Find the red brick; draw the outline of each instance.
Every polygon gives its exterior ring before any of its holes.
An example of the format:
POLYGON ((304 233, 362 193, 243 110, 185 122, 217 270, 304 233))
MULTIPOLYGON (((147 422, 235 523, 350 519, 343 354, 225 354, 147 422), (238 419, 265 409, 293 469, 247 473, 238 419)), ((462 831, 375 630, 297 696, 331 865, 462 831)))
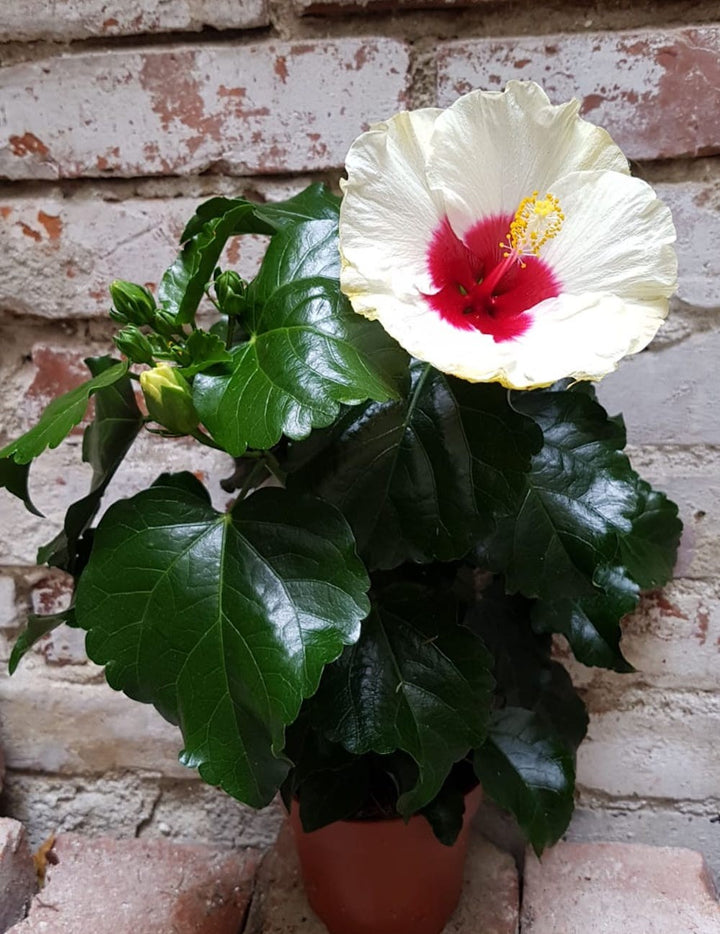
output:
POLYGON ((448 105, 460 94, 474 88, 501 89, 509 79, 534 80, 543 85, 554 103, 577 97, 582 101, 582 113, 590 120, 606 128, 631 159, 648 159, 708 155, 720 152, 720 132, 716 115, 720 109, 720 25, 695 28, 614 33, 575 34, 452 41, 441 46, 438 53, 438 94, 441 105, 448 105))
POLYGON ((720 907, 701 854, 690 850, 629 844, 584 844, 560 843, 544 854, 541 862, 530 852, 526 859, 521 927, 524 934, 584 934, 591 930, 596 934, 681 934, 717 934, 720 930, 720 907))
POLYGON ((19 822, 8 818, 0 818, 0 932, 4 932, 9 926, 22 919, 36 887, 36 875, 32 857, 24 828, 19 822))
POLYGON ((93 839, 67 833, 57 838, 48 866, 45 887, 33 901, 27 919, 11 929, 12 934, 30 934, 51 931, 55 934, 171 934, 237 934, 251 897, 256 860, 252 852, 224 852, 201 846, 186 846, 157 841, 93 839))
POLYGON ((270 23, 267 0, 173 0, 130 0, 123 3, 110 5, 104 0, 64 0, 61 13, 45 0, 24 0, 4 4, 0 10, 0 41, 47 39, 63 40, 99 36, 107 36, 178 31, 198 31, 207 25, 217 29, 258 27, 270 23))
POLYGON ((205 47, 177 46, 138 51, 122 50, 71 55, 7 67, 3 72, 6 143, 0 142, 0 175, 9 179, 191 174, 219 167, 238 175, 320 170, 341 165, 350 143, 368 124, 403 108, 407 83, 408 50, 404 43, 382 37, 205 47))
MULTIPOLYGON (((445 934, 516 934, 518 919, 518 879, 514 861, 510 855, 499 850, 476 833, 471 840, 466 867, 464 888, 458 908, 444 929, 445 934)), ((309 907, 301 881, 298 860, 289 827, 285 825, 274 848, 266 854, 258 872, 255 895, 245 930, 246 934, 325 934, 326 929, 309 907)))
MULTIPOLYGON (((5 273, 0 279, 0 308, 16 314, 58 319, 105 316, 110 306, 109 283, 116 278, 127 279, 155 288, 163 272, 173 261, 179 250, 179 238, 186 223, 205 197, 134 199, 119 202, 103 201, 96 197, 66 199, 50 196, 42 198, 9 198, 0 203, 0 251, 5 258, 5 273)), ((245 236, 233 239, 221 262, 248 277, 255 274, 266 245, 266 238, 245 236)), ((300 182, 289 191, 268 190, 268 195, 275 200, 293 194, 303 186, 300 182)))

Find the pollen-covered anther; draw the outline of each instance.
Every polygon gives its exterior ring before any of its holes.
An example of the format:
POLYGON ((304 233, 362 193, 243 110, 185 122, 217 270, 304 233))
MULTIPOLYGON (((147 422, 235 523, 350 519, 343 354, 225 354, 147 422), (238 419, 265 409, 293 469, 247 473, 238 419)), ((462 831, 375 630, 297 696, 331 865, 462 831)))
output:
POLYGON ((543 199, 539 198, 539 191, 534 191, 531 196, 524 198, 521 202, 510 225, 506 240, 499 243, 504 252, 504 258, 512 257, 518 259, 522 268, 526 265, 522 259, 523 253, 539 256, 542 246, 559 233, 565 218, 560 206, 559 199, 548 192, 543 199))

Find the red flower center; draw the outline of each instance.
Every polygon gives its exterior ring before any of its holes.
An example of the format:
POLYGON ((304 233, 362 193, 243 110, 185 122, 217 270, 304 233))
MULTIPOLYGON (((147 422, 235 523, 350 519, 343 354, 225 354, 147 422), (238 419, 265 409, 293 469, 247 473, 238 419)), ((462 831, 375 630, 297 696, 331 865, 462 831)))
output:
POLYGON ((467 232, 463 241, 456 236, 446 218, 435 231, 427 255, 428 267, 436 293, 425 296, 427 303, 444 319, 459 329, 468 330, 476 329, 493 337, 496 342, 510 340, 523 334, 532 322, 532 316, 526 312, 540 302, 560 293, 559 285, 549 267, 535 255, 523 253, 522 262, 499 245, 507 236, 514 215, 499 215, 481 220, 467 232))

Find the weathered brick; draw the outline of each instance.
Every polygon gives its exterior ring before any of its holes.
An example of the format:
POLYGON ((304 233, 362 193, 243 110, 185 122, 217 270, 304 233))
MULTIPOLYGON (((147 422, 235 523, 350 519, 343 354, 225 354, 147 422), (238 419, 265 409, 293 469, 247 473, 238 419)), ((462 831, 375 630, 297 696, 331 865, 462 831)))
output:
POLYGON ((701 852, 715 877, 720 879, 720 837, 713 819, 717 817, 719 802, 710 800, 701 804, 696 810, 690 810, 686 802, 672 802, 659 806, 655 804, 648 805, 635 799, 620 804, 604 802, 600 805, 581 796, 576 805, 571 824, 564 838, 571 842, 608 842, 643 843, 655 846, 665 846, 689 848, 701 852))
POLYGON ((41 661, 31 658, 22 663, 11 679, 4 671, 0 672, 0 706, 2 710, 3 743, 8 769, 69 775, 98 774, 121 769, 149 771, 188 780, 197 774, 177 763, 177 755, 182 747, 182 738, 177 728, 165 722, 151 706, 132 701, 103 683, 93 684, 73 683, 41 676, 41 661))
POLYGON ((695 28, 614 33, 572 34, 453 41, 440 46, 438 53, 438 97, 443 107, 471 88, 501 89, 509 79, 532 79, 541 84, 556 103, 576 97, 582 101, 582 114, 608 130, 631 159, 652 159, 713 154, 720 151, 720 135, 716 118, 720 102, 720 27, 711 25, 695 28))
MULTIPOLYGON (((67 505, 88 493, 91 475, 88 465, 81 464, 81 440, 78 435, 54 451, 47 451, 33 464, 30 474, 30 490, 34 502, 46 517, 45 522, 28 513, 21 502, 4 490, 0 491, 0 564, 17 565, 33 565, 38 548, 49 541, 60 530, 67 505)), ((231 497, 220 489, 219 480, 232 474, 232 460, 225 454, 180 440, 159 438, 142 433, 111 483, 103 502, 103 512, 112 502, 144 490, 163 472, 191 469, 207 485, 217 509, 225 508, 231 497)))
MULTIPOLYGON (((108 287, 113 279, 126 279, 155 288, 162 274, 179 252, 179 239, 185 225, 204 198, 134 199, 126 201, 104 201, 97 197, 63 199, 58 196, 41 198, 10 198, 0 203, 0 250, 5 258, 5 274, 0 280, 0 308, 16 313, 56 319, 83 318, 106 315, 110 302, 108 287)), ((266 245, 267 237, 243 236, 231 240, 220 263, 249 276, 255 274, 266 245)), ((303 186, 297 184, 290 193, 303 186)))
POLYGON ((717 722, 720 715, 720 699, 710 692, 699 694, 642 689, 632 692, 633 707, 629 691, 610 693, 598 691, 586 696, 591 714, 587 740, 578 749, 577 784, 589 792, 618 798, 671 799, 697 802, 716 797, 718 790, 717 722))
POLYGON ((637 671, 627 674, 620 674, 597 668, 588 668, 574 661, 564 641, 559 642, 557 655, 570 671, 574 684, 590 694, 592 704, 599 706, 601 695, 643 686, 684 691, 717 691, 718 681, 717 667, 720 648, 720 589, 716 582, 679 580, 672 583, 661 591, 654 591, 643 596, 637 611, 622 622, 622 651, 637 671))
MULTIPOLYGON (((49 541, 60 530, 67 506, 88 493, 92 471, 81 459, 82 434, 79 428, 58 448, 44 452, 31 466, 29 486, 34 503, 47 519, 42 520, 26 511, 22 503, 4 490, 0 490, 0 565, 33 565, 38 548, 49 541)), ((88 341, 83 345, 83 335, 76 335, 55 347, 44 342, 34 345, 30 360, 25 358, 21 348, 14 348, 0 368, 0 374, 7 396, 1 419, 7 440, 17 436, 35 423, 45 405, 59 392, 66 391, 89 377, 81 361, 83 356, 112 351, 111 345, 88 341)), ((182 439, 163 439, 142 431, 129 454, 110 484, 104 500, 104 509, 118 499, 132 495, 147 487, 161 472, 191 469, 207 485, 218 508, 224 508, 230 498, 219 486, 219 479, 232 474, 232 460, 225 454, 182 439)), ((0 347, 0 357, 6 348, 0 347)))
POLYGON ((408 52, 406 44, 383 37, 205 47, 177 46, 138 51, 120 50, 71 55, 8 67, 2 73, 5 126, 0 144, 0 176, 16 179, 115 175, 120 176, 190 174, 219 167, 238 175, 320 170, 341 165, 350 142, 370 123, 402 108, 407 84, 408 52))
POLYGON ((632 448, 630 452, 633 466, 653 486, 667 493, 678 505, 684 528, 677 562, 674 572, 675 578, 708 579, 715 578, 720 564, 720 452, 712 446, 695 445, 691 447, 632 448))
POLYGON ((64 0, 61 10, 43 0, 7 0, 0 10, 0 41, 49 39, 56 40, 177 31, 201 31, 206 25, 219 29, 260 27, 269 24, 268 0, 169 0, 135 0, 110 6, 103 0, 64 0))
POLYGON ((678 236, 676 247, 679 269, 678 297, 691 306, 716 308, 720 303, 720 258, 716 246, 720 238, 720 187, 714 184, 698 182, 658 184, 654 186, 660 198, 666 202, 671 209, 678 236))
POLYGON ((36 874, 25 830, 19 822, 6 818, 0 818, 0 932, 4 932, 12 925, 23 918, 36 886, 36 874))
POLYGON ((220 789, 192 779, 171 781, 155 773, 132 773, 120 771, 97 775, 60 776, 9 771, 3 801, 6 811, 22 822, 33 847, 37 847, 52 833, 82 832, 90 836, 106 835, 118 838, 162 838, 178 843, 198 843, 230 849, 253 847, 266 848, 273 843, 285 814, 278 801, 259 811, 243 805, 220 789))
POLYGON ((590 929, 599 934, 624 934, 628 931, 658 934, 716 934, 720 929, 720 907, 701 855, 690 850, 613 843, 597 844, 560 843, 546 852, 540 862, 531 852, 526 857, 521 927, 528 934, 584 934, 590 929))
MULTIPOLYGON (((89 665, 85 646, 85 631, 62 624, 41 638, 33 648, 41 654, 50 665, 89 665)), ((32 611, 39 615, 49 615, 62 612, 71 605, 73 592, 73 580, 70 575, 50 574, 40 579, 33 589, 31 595, 32 611)))
POLYGON ((599 384, 598 393, 601 403, 612 413, 623 412, 630 443, 638 445, 720 445, 720 420, 717 416, 717 361, 720 357, 720 332, 716 330, 692 335, 680 343, 666 347, 658 351, 648 350, 622 361, 617 371, 609 375, 599 384))
POLYGON ((27 919, 12 928, 12 934, 32 934, 51 930, 57 934, 131 934, 138 931, 148 934, 237 934, 251 898, 256 859, 254 852, 232 853, 201 846, 184 846, 160 841, 114 840, 107 838, 87 838, 74 834, 57 836, 47 870, 46 886, 32 902, 27 919))
POLYGON ((15 584, 13 578, 2 576, 0 579, 0 630, 13 628, 16 624, 17 612, 15 601, 15 584))

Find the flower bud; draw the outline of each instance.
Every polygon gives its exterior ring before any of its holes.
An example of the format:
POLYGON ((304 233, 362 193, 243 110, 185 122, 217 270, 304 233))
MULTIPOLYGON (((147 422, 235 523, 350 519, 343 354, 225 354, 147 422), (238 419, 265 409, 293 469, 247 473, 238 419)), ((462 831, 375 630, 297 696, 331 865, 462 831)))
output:
POLYGON ((133 363, 144 363, 152 366, 154 362, 153 349, 147 337, 134 325, 128 325, 114 336, 114 342, 118 349, 133 363))
POLYGON ((127 321, 136 325, 143 325, 152 323, 155 312, 155 301, 153 296, 145 287, 121 280, 116 280, 111 283, 109 289, 115 308, 127 321))
POLYGON ((150 417, 174 433, 183 434, 192 433, 198 424, 199 418, 192 401, 191 388, 176 368, 166 364, 160 364, 140 374, 140 383, 150 417))
POLYGON ((157 333, 169 338, 178 333, 182 333, 182 327, 177 324, 175 314, 164 309, 160 308, 155 312, 153 324, 157 333))
POLYGON ((246 304, 247 282, 234 271, 228 270, 219 275, 213 284, 221 313, 230 316, 239 315, 244 311, 246 304))

